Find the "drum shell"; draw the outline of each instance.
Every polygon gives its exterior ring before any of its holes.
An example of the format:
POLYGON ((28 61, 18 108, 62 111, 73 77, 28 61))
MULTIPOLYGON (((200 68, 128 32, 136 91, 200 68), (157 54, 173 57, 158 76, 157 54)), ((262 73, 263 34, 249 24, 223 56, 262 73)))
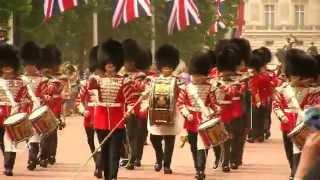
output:
MULTIPOLYGON (((200 125, 199 130, 199 134, 203 141, 206 147, 214 146, 213 147, 220 145, 229 139, 230 138, 229 134, 225 128, 224 124, 222 122, 215 120, 217 119, 211 119, 213 120, 208 120, 214 122, 214 121, 218 121, 215 123, 211 123, 213 124, 207 127, 204 127, 200 125)), ((208 121, 204 122, 205 123, 208 121)))
POLYGON ((150 107, 148 113, 149 113, 150 123, 152 125, 157 125, 174 126, 175 121, 174 120, 176 108, 176 99, 177 85, 175 77, 170 79, 159 79, 154 82, 152 86, 152 90, 150 100, 150 107))
POLYGON ((303 123, 303 125, 298 125, 295 129, 291 131, 288 135, 291 139, 294 144, 296 145, 299 150, 303 150, 302 149, 309 135, 317 131, 315 130, 303 123))
POLYGON ((4 124, 4 126, 5 130, 8 135, 8 136, 13 142, 18 143, 22 142, 28 139, 34 135, 34 131, 33 131, 31 122, 29 121, 27 117, 23 117, 25 118, 19 120, 13 124, 4 124))
POLYGON ((57 128, 58 124, 55 116, 53 112, 48 107, 47 111, 46 111, 38 116, 38 117, 31 119, 30 120, 34 129, 36 133, 40 135, 44 135, 48 134, 57 128))

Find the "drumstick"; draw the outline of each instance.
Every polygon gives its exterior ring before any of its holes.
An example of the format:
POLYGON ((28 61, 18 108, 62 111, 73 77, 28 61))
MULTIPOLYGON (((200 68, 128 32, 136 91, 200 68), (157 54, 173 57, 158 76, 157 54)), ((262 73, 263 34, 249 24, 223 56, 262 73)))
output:
POLYGON ((143 98, 141 97, 140 97, 137 102, 135 102, 133 106, 125 113, 125 115, 115 126, 107 135, 98 146, 95 150, 89 157, 85 162, 85 163, 81 165, 73 176, 73 179, 76 179, 78 175, 79 175, 81 170, 85 167, 86 167, 89 162, 99 150, 103 145, 111 136, 114 132, 125 120, 127 114, 131 113, 132 110, 140 103, 143 98))

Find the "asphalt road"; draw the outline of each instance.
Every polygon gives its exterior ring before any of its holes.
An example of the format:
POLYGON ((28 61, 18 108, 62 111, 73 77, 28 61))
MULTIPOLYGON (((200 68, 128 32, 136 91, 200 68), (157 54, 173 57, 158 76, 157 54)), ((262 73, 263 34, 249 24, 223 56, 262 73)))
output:
MULTIPOLYGON (((79 174, 75 175, 80 166, 85 162, 89 155, 89 149, 86 143, 86 139, 84 130, 82 126, 82 118, 75 116, 68 118, 67 127, 64 131, 59 131, 59 141, 57 161, 56 165, 45 168, 37 167, 36 171, 29 171, 26 169, 27 159, 27 152, 24 144, 19 145, 20 148, 17 157, 13 177, 6 177, 0 173, 0 180, 70 180, 74 179, 81 180, 94 180, 93 173, 94 163, 91 161, 87 166, 83 168, 79 174)), ((274 121, 272 127, 272 134, 271 139, 264 143, 246 144, 244 159, 244 164, 240 169, 227 173, 222 173, 221 169, 216 170, 212 169, 214 159, 212 150, 210 150, 207 165, 207 179, 212 180, 287 180, 289 173, 288 164, 285 157, 278 121, 274 121)), ((155 160, 155 156, 151 145, 146 145, 142 163, 142 167, 132 171, 121 168, 119 172, 119 180, 182 180, 189 180, 194 179, 194 171, 191 155, 188 144, 182 149, 177 145, 174 151, 172 168, 174 172, 172 175, 164 175, 163 172, 154 172, 153 167, 155 160)), ((3 157, 0 155, 0 161, 3 162, 3 157)), ((4 171, 1 165, 0 171, 4 171)))

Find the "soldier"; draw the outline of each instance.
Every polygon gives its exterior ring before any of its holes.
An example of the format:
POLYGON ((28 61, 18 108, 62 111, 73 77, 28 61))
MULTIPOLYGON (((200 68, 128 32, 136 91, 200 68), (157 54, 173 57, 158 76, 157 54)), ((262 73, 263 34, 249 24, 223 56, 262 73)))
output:
POLYGON ((156 53, 156 64, 157 68, 160 73, 159 77, 154 77, 151 82, 149 86, 146 90, 147 97, 142 105, 141 111, 144 112, 149 106, 148 115, 148 129, 150 133, 150 140, 152 144, 155 151, 156 158, 156 162, 154 166, 154 170, 158 172, 164 167, 164 174, 172 174, 171 163, 173 151, 174 150, 175 138, 180 132, 182 128, 182 124, 177 116, 176 107, 175 103, 177 98, 179 89, 177 85, 177 79, 172 74, 179 62, 179 51, 174 47, 168 44, 160 46, 156 53), (162 144, 163 140, 165 145, 163 150, 162 144))
MULTIPOLYGON (((22 63, 24 66, 24 74, 22 78, 26 83, 29 89, 35 96, 35 103, 30 105, 27 111, 30 113, 41 105, 45 103, 45 98, 44 94, 46 93, 47 87, 47 78, 43 77, 38 69, 39 67, 41 55, 41 50, 39 46, 35 43, 31 41, 27 42, 23 46, 20 51, 20 55, 22 59, 22 63)), ((28 143, 29 147, 29 153, 28 164, 27 168, 30 170, 34 170, 36 167, 37 161, 40 145, 40 135, 37 134, 30 138, 28 143)))
POLYGON ((53 45, 49 45, 42 49, 42 55, 40 67, 42 74, 48 78, 46 97, 48 100, 46 104, 51 109, 55 116, 58 120, 58 128, 46 136, 42 138, 40 146, 41 146, 40 159, 40 167, 47 167, 48 163, 52 165, 56 163, 56 157, 58 141, 57 129, 61 130, 65 127, 65 123, 62 114, 62 109, 64 101, 62 94, 64 88, 64 84, 60 78, 61 74, 59 72, 59 68, 62 62, 60 50, 53 45))
POLYGON ((98 51, 98 56, 99 68, 104 69, 104 74, 100 77, 90 77, 88 90, 97 95, 99 100, 95 108, 94 117, 94 127, 97 133, 100 144, 105 140, 106 141, 102 144, 101 155, 104 167, 104 177, 106 180, 117 179, 119 165, 121 145, 125 136, 125 128, 124 119, 126 107, 129 102, 129 98, 132 92, 132 88, 125 80, 125 78, 117 74, 120 69, 123 65, 123 49, 121 44, 117 41, 110 39, 100 45, 98 51))
POLYGON ((19 112, 23 112, 27 113, 25 106, 29 104, 31 101, 26 85, 23 80, 18 77, 18 71, 20 64, 19 60, 17 56, 17 51, 15 51, 13 47, 8 45, 0 45, 0 71, 1 76, 0 81, 1 100, 0 104, 0 143, 1 149, 4 154, 4 166, 5 170, 4 174, 7 176, 13 176, 13 170, 15 162, 16 156, 16 145, 9 137, 8 132, 5 132, 4 126, 3 124, 6 118, 7 118, 11 115, 19 112))
POLYGON ((274 94, 273 109, 274 113, 281 122, 281 128, 283 136, 284 146, 286 154, 291 170, 290 179, 293 179, 300 157, 300 153, 294 145, 288 136, 288 133, 292 131, 298 122, 298 114, 302 112, 306 107, 314 105, 318 96, 320 91, 318 87, 314 87, 312 86, 318 74, 318 71, 316 61, 312 57, 307 55, 304 51, 296 49, 290 49, 286 54, 285 72, 288 80, 283 82, 280 87, 276 88, 276 93, 274 94))
MULTIPOLYGON (((97 102, 98 104, 98 98, 93 92, 89 90, 89 82, 88 80, 84 80, 80 83, 82 84, 80 88, 78 96, 76 105, 79 111, 84 117, 83 126, 84 126, 87 137, 87 142, 89 146, 91 153, 93 153, 96 149, 94 141, 94 136, 95 132, 94 125, 94 116, 96 105, 97 102)), ((90 76, 102 76, 104 72, 99 67, 97 57, 98 50, 98 46, 96 46, 91 49, 89 56, 89 64, 90 76)), ((94 159, 96 167, 94 172, 94 176, 98 178, 102 178, 102 169, 101 156, 100 152, 94 155, 94 159)))
POLYGON ((184 127, 187 132, 187 139, 190 145, 190 149, 192 154, 194 165, 195 170, 196 168, 196 179, 201 180, 205 178, 206 155, 208 152, 207 147, 198 147, 198 139, 198 130, 200 123, 209 119, 203 119, 203 117, 208 117, 209 115, 207 109, 203 109, 197 102, 198 96, 206 106, 206 108, 210 108, 211 104, 215 110, 213 102, 210 95, 211 85, 209 81, 208 76, 212 63, 212 56, 210 52, 199 52, 194 55, 188 63, 188 72, 191 76, 191 82, 182 87, 178 98, 177 105, 185 120, 184 127), (196 96, 192 93, 195 91, 197 93, 196 96))

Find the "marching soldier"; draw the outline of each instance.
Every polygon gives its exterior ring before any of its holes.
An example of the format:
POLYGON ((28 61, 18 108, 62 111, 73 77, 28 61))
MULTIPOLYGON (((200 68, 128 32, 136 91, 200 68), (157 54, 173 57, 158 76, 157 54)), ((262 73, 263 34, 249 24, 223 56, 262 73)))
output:
POLYGON ((63 82, 59 79, 61 74, 59 72, 59 67, 62 61, 61 58, 61 53, 59 49, 52 45, 50 45, 42 49, 42 55, 40 67, 42 74, 48 78, 47 89, 46 94, 46 99, 48 99, 47 104, 50 109, 51 109, 55 116, 58 120, 58 128, 46 136, 42 138, 40 146, 41 146, 40 157, 40 167, 47 167, 48 163, 52 165, 56 163, 56 157, 58 141, 57 129, 61 130, 65 127, 65 123, 62 116, 62 109, 64 101, 62 94, 64 87, 63 82))
POLYGON ((203 119, 203 117, 208 117, 210 111, 202 108, 197 102, 199 97, 202 102, 208 109, 216 109, 209 106, 214 105, 210 95, 211 85, 208 78, 209 72, 211 68, 213 56, 210 52, 198 52, 188 63, 188 72, 191 76, 191 82, 182 87, 177 101, 177 105, 179 109, 185 120, 184 127, 187 132, 187 139, 190 145, 191 152, 193 157, 194 167, 196 170, 196 179, 201 180, 205 178, 206 155, 208 152, 207 147, 198 147, 198 138, 198 130, 200 123, 209 119, 203 119))
POLYGON ((121 145, 125 136, 125 127, 124 118, 127 104, 129 103, 129 98, 132 92, 132 89, 129 83, 125 81, 125 78, 117 74, 120 69, 123 65, 123 49, 121 44, 117 41, 110 39, 100 45, 98 51, 98 61, 100 65, 99 67, 104 70, 104 74, 100 77, 90 77, 89 82, 89 87, 88 89, 98 96, 99 103, 98 101, 94 114, 94 127, 97 133, 100 144, 107 138, 105 142, 102 144, 101 155, 104 167, 104 177, 106 180, 117 179, 118 169, 119 168, 120 152, 121 145))
POLYGON ((175 142, 175 138, 180 132, 182 125, 176 111, 176 101, 179 91, 176 77, 172 76, 173 71, 177 66, 179 62, 179 51, 174 47, 170 45, 163 45, 156 51, 156 62, 157 68, 160 72, 160 75, 152 80, 148 88, 146 88, 146 96, 149 95, 142 104, 141 111, 144 112, 148 109, 148 130, 150 133, 150 140, 155 151, 156 158, 156 162, 153 169, 158 172, 164 167, 164 174, 172 174, 171 163, 175 142), (164 140, 164 150, 162 144, 164 140))
MULTIPOLYGON (((82 86, 80 88, 78 96, 76 105, 80 113, 84 116, 84 120, 83 123, 87 137, 87 142, 89 146, 89 147, 92 154, 96 149, 94 141, 94 136, 95 132, 94 125, 94 112, 95 114, 96 103, 98 103, 98 97, 93 92, 89 90, 89 82, 88 80, 84 80, 81 82, 82 86)), ((89 56, 90 57, 89 62, 89 69, 92 77, 93 76, 102 76, 104 71, 100 69, 98 63, 97 56, 98 50, 98 46, 96 46, 91 49, 89 56)), ((102 170, 101 155, 102 154, 98 153, 94 155, 94 159, 96 166, 94 174, 94 176, 98 178, 102 178, 102 170)))
MULTIPOLYGON (((35 103, 31 104, 28 108, 28 113, 31 113, 34 109, 39 108, 41 104, 45 103, 45 98, 44 94, 46 93, 47 87, 47 78, 43 77, 40 73, 39 69, 41 49, 38 45, 31 41, 26 43, 21 49, 20 54, 24 68, 24 74, 22 78, 26 83, 29 91, 34 95, 35 103)), ((29 148, 29 153, 28 164, 27 168, 30 170, 34 170, 36 167, 40 145, 40 135, 35 134, 34 136, 30 138, 28 142, 29 148)))
POLYGON ((300 153, 297 149, 293 144, 288 135, 294 128, 299 121, 298 116, 306 107, 314 105, 317 103, 316 99, 319 95, 320 90, 319 87, 315 88, 316 87, 311 86, 315 80, 318 74, 317 70, 318 72, 316 61, 312 57, 307 55, 304 51, 296 49, 291 49, 286 53, 285 72, 288 80, 283 82, 280 87, 276 88, 276 93, 274 94, 273 109, 274 113, 281 122, 281 128, 283 135, 284 146, 286 154, 291 170, 290 179, 293 179, 298 163, 299 163, 300 153))
POLYGON ((8 133, 10 132, 5 132, 4 123, 5 119, 14 114, 19 112, 23 112, 27 113, 26 105, 30 104, 31 100, 26 85, 23 80, 18 77, 18 71, 20 63, 16 52, 13 47, 5 44, 0 46, 0 69, 1 73, 0 84, 1 99, 0 106, 0 145, 4 155, 4 166, 5 170, 4 174, 7 176, 13 176, 13 170, 15 162, 16 156, 16 144, 10 139, 8 133))

